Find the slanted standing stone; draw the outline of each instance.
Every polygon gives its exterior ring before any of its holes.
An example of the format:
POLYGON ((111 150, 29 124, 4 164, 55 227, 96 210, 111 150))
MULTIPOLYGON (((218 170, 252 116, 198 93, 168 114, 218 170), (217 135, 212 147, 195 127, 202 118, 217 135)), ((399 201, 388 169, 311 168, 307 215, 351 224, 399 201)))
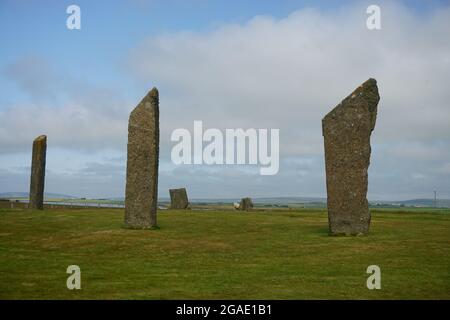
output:
POLYGON ((375 126, 379 97, 376 79, 370 79, 365 82, 324 117, 322 123, 325 151, 327 198, 329 225, 330 235, 352 235, 368 233, 371 217, 366 196, 368 187, 368 170, 371 152, 370 139, 371 133, 375 126))
POLYGON ((170 196, 171 200, 171 204, 170 208, 173 209, 188 209, 189 207, 189 203, 187 193, 185 188, 181 188, 177 189, 169 189, 170 196))
POLYGON ((157 199, 158 177, 159 149, 159 96, 157 88, 153 88, 147 95, 130 114, 128 132, 127 161, 126 187, 125 208, 125 223, 128 227, 141 229, 155 227, 157 226, 157 199))
POLYGON ((29 203, 29 208, 34 209, 43 210, 44 192, 46 159, 47 139, 46 135, 41 135, 33 141, 32 155, 31 174, 30 184, 29 203))
POLYGON ((239 210, 248 211, 252 209, 253 208, 253 204, 252 199, 247 197, 248 198, 242 198, 239 205, 239 210))

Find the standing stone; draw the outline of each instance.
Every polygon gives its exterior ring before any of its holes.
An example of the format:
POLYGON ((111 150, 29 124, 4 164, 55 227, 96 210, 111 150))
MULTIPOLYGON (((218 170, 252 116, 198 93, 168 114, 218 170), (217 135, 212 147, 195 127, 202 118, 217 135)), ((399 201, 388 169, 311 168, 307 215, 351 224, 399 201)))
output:
POLYGON ((252 209, 253 208, 253 204, 252 199, 247 197, 248 198, 242 198, 239 205, 239 210, 248 211, 252 209))
POLYGON ((352 235, 368 233, 371 217, 366 196, 368 187, 368 170, 371 152, 370 139, 371 133, 375 126, 379 97, 376 79, 369 79, 359 87, 323 118, 322 123, 325 151, 327 198, 329 225, 330 235, 352 235))
POLYGON ((127 161, 126 187, 125 204, 125 224, 130 227, 139 229, 157 227, 157 199, 158 177, 159 149, 159 96, 157 88, 153 88, 147 95, 130 114, 128 130, 127 161))
POLYGON ((41 135, 33 141, 32 155, 31 174, 30 184, 29 203, 29 208, 34 209, 43 210, 45 175, 46 158, 47 138, 45 135, 41 135))
POLYGON ((186 190, 185 188, 181 188, 177 189, 169 189, 170 196, 171 200, 171 204, 170 208, 173 209, 188 209, 189 207, 189 203, 186 190))

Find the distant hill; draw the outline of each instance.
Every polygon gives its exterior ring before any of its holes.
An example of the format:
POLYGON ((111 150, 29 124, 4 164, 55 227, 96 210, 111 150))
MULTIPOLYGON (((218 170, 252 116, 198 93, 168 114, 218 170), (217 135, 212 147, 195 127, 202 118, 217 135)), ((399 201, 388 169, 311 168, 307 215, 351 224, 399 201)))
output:
MULTIPOLYGON (((320 197, 265 197, 257 198, 252 198, 255 205, 291 205, 302 204, 306 206, 315 206, 322 207, 326 206, 327 199, 320 197)), ((410 199, 412 200, 396 201, 386 201, 382 200, 376 201, 369 201, 371 206, 392 206, 397 207, 401 206, 410 207, 434 207, 434 199, 410 199)), ((239 202, 240 199, 236 198, 220 199, 206 199, 194 198, 190 200, 193 203, 228 203, 239 202)), ((437 207, 446 208, 450 208, 450 199, 437 199, 437 207)), ((170 201, 170 199, 165 198, 160 201, 170 201)))
MULTIPOLYGON (((28 198, 30 193, 26 192, 7 192, 5 193, 0 193, 0 198, 4 198, 8 199, 13 198, 28 198)), ((47 199, 53 198, 62 199, 77 199, 78 197, 63 194, 51 193, 44 193, 44 198, 47 199)))
MULTIPOLYGON (((290 206, 294 207, 298 206, 313 207, 325 207, 326 205, 327 199, 322 197, 256 197, 252 199, 255 205, 260 206, 290 206)), ((383 200, 369 201, 371 207, 398 207, 402 206, 409 207, 434 207, 434 199, 410 199, 412 200, 394 201, 387 201, 383 200)), ((190 201, 194 204, 231 204, 235 202, 239 202, 241 198, 191 198, 190 201)), ((5 193, 0 193, 0 198, 10 199, 13 198, 28 198, 28 192, 7 192, 5 193)), ((79 199, 81 198, 69 195, 54 193, 45 193, 45 199, 79 199)), ((437 199, 437 207, 446 208, 450 208, 450 199, 437 199)), ((91 199, 93 200, 97 200, 117 202, 124 201, 124 197, 116 197, 114 198, 91 199)), ((162 197, 157 200, 162 203, 166 203, 170 202, 170 198, 162 197)))
MULTIPOLYGON (((396 201, 371 201, 370 203, 373 205, 379 204, 382 205, 405 206, 410 207, 433 207, 435 206, 434 199, 410 199, 412 200, 396 201)), ((450 199, 437 199, 436 204, 437 207, 441 207, 450 208, 450 199)))
POLYGON ((267 204, 288 204, 309 203, 326 203, 327 199, 326 198, 314 197, 265 197, 263 198, 256 198, 252 199, 254 203, 267 204))

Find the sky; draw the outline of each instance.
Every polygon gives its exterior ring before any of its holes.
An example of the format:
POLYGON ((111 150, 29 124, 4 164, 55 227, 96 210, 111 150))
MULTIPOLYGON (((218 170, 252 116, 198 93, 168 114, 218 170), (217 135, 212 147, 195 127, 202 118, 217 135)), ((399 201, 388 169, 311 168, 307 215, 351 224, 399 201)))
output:
POLYGON ((435 189, 441 199, 450 198, 450 92, 450 1, 212 1, 199 0, 185 1, 46 1, 0 0, 0 192, 27 192, 29 188, 32 140, 43 133, 48 136, 46 192, 93 198, 124 197, 126 162, 127 129, 129 113, 154 85, 159 89, 161 134, 159 197, 168 197, 168 188, 186 187, 191 198, 224 198, 298 196, 326 197, 321 119, 344 98, 369 77, 377 79, 380 95, 377 123, 371 139, 372 153, 369 171, 369 200, 404 200, 414 198, 432 198, 435 189), (275 128, 280 130, 280 167, 277 175, 261 176, 257 167, 249 165, 175 165, 171 160, 171 150, 176 143, 170 140, 171 133, 180 127, 192 131, 194 120, 202 120, 204 128, 275 128), (381 8, 381 30, 369 30, 366 26, 367 8, 372 3, 381 8), (66 8, 74 3, 81 8, 81 30, 68 30, 66 8))

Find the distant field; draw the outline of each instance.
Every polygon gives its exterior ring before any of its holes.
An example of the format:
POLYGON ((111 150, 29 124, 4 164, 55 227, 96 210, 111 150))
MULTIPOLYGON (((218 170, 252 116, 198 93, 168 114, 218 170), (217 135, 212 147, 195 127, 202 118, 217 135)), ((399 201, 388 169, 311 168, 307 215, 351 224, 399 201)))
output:
POLYGON ((230 211, 159 211, 159 230, 131 230, 123 228, 123 209, 94 209, 55 209, 42 212, 17 209, 0 209, 0 299, 332 299, 450 299, 450 210, 389 209, 374 211, 370 235, 358 237, 329 237, 326 211, 317 209, 264 211, 245 213, 230 211), (368 290, 366 286, 366 267, 374 264, 380 266, 382 273, 382 290, 368 290), (73 264, 81 267, 82 289, 71 291, 66 288, 66 267, 73 264))
MULTIPOLYGON (((255 208, 268 210, 273 209, 313 209, 317 208, 322 209, 326 209, 326 199, 322 198, 281 198, 254 198, 253 201, 255 208)), ((450 199, 439 199, 437 202, 437 208, 434 204, 434 200, 430 199, 416 199, 410 200, 393 202, 385 201, 369 202, 370 208, 377 210, 382 209, 417 210, 422 211, 431 209, 450 209, 450 199)), ((124 199, 101 199, 69 198, 51 197, 47 196, 45 199, 45 204, 47 208, 66 207, 99 207, 124 208, 124 199)), ((240 199, 191 199, 191 207, 195 209, 212 209, 227 210, 232 209, 235 202, 239 203, 240 199)), ((11 207, 17 208, 26 207, 28 200, 28 196, 18 197, 19 196, 12 197, 0 198, 0 208, 11 208, 10 201, 17 201, 21 203, 15 204, 11 207)), ((160 198, 157 203, 162 208, 166 208, 170 206, 170 199, 166 198, 160 198)))

